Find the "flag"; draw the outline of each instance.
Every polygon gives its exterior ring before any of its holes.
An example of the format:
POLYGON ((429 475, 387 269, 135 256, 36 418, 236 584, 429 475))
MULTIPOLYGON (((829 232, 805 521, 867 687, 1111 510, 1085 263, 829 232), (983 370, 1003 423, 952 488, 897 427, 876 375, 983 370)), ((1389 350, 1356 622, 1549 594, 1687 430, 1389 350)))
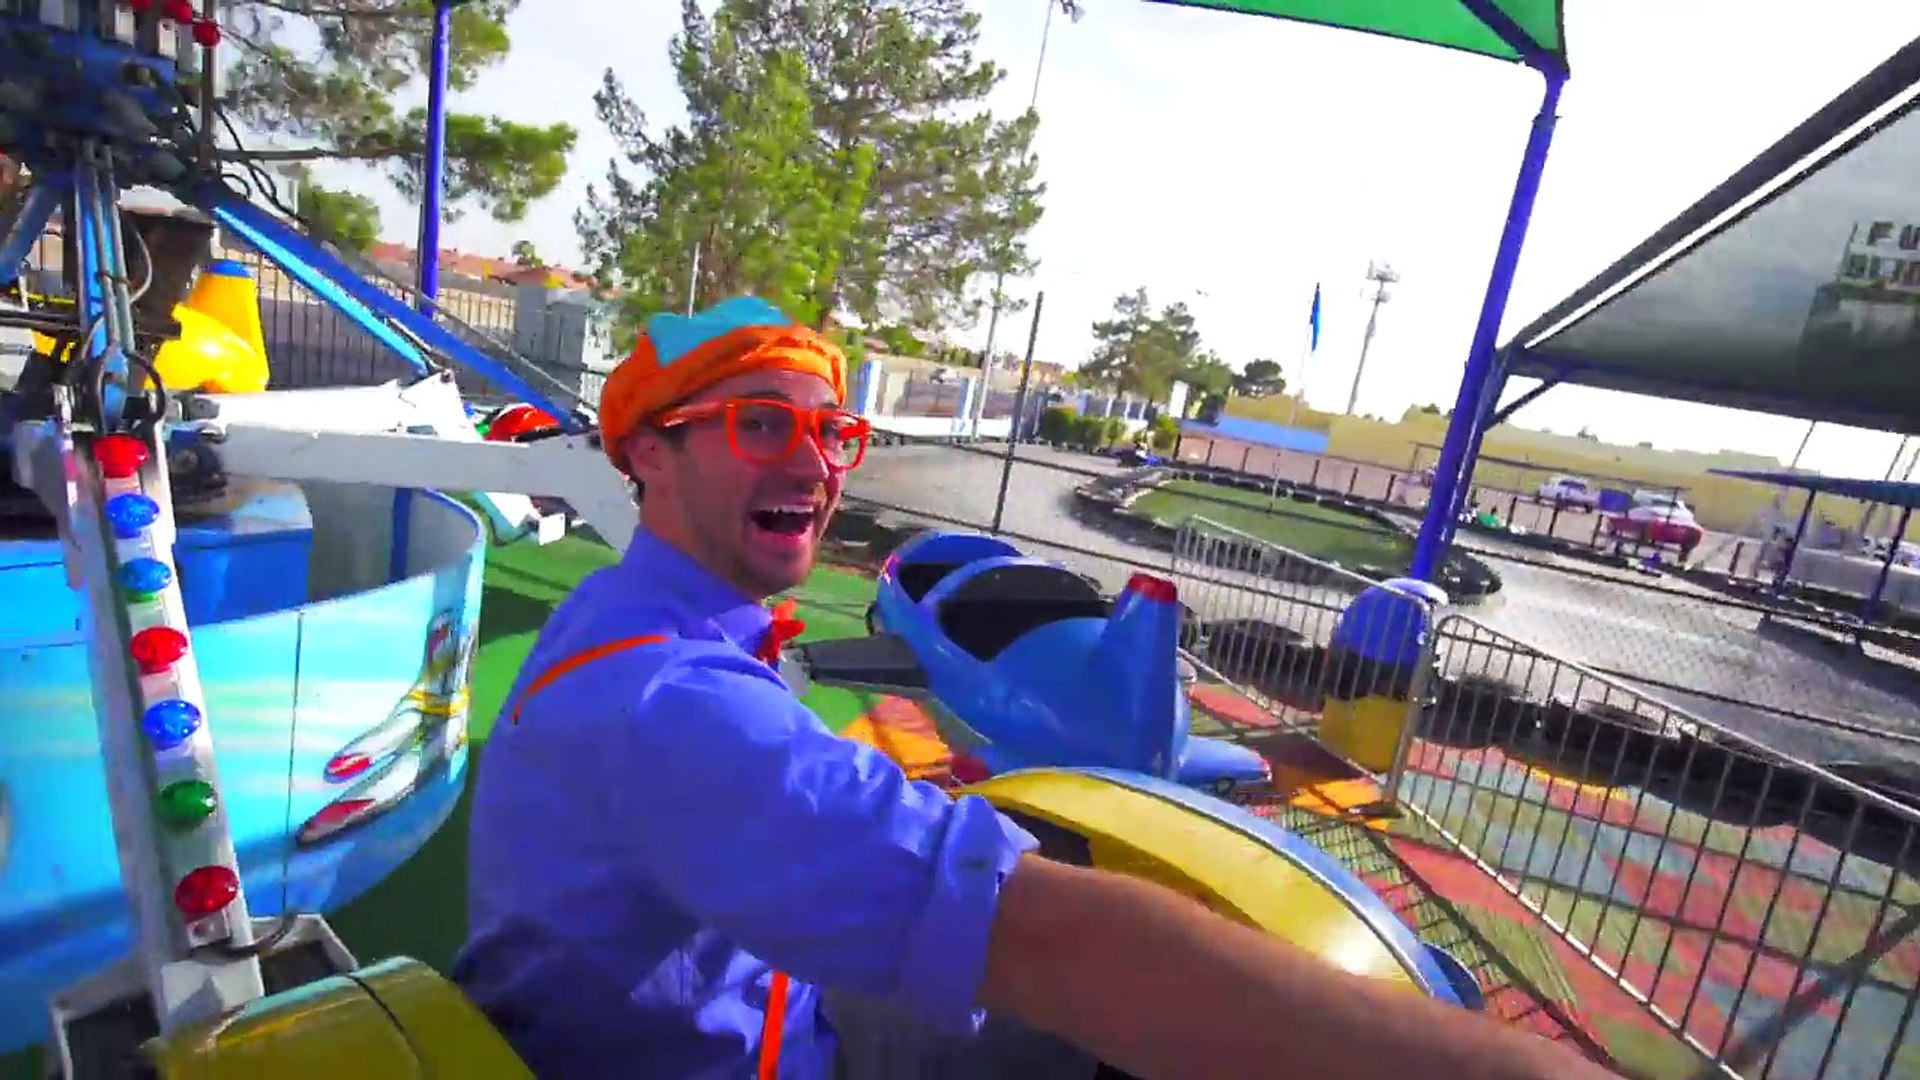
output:
POLYGON ((1321 332, 1322 316, 1321 289, 1317 282, 1310 312, 1310 318, 1311 338, 1310 351, 1316 351, 1321 332))

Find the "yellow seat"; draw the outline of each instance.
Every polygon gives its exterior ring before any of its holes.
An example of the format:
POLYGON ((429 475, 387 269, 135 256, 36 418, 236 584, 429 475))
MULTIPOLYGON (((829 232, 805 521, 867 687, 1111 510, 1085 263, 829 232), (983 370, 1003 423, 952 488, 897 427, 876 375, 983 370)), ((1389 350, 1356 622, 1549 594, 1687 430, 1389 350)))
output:
POLYGON ((533 1075, 485 1018, 451 983, 417 960, 397 958, 258 1000, 227 1016, 185 1028, 148 1043, 147 1054, 161 1080, 396 1080, 403 1078, 483 1078, 487 1080, 519 1080, 533 1075))
POLYGON ((1367 770, 1384 774, 1392 768, 1411 709, 1410 702, 1379 695, 1371 695, 1352 700, 1329 698, 1324 702, 1318 727, 1319 740, 1331 750, 1367 770))
POLYGON ((1193 898, 1221 914, 1277 936, 1343 970, 1422 993, 1429 979, 1408 966, 1420 962, 1408 954, 1420 946, 1376 897, 1349 895, 1314 867, 1321 855, 1305 852, 1306 840, 1288 835, 1300 847, 1289 850, 1218 819, 1192 804, 1198 796, 1154 793, 1159 783, 1086 772, 1034 770, 1007 774, 961 790, 982 796, 1002 810, 1044 821, 1085 839, 1093 866, 1158 883, 1193 898), (1390 946, 1388 934, 1401 940, 1390 946))

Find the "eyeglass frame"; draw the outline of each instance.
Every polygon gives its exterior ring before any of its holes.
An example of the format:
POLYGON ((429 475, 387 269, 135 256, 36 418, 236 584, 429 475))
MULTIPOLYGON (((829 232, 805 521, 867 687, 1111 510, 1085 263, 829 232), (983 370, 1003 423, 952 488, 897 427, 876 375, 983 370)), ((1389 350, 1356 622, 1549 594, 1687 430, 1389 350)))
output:
POLYGON ((871 420, 838 406, 805 407, 777 398, 747 397, 677 406, 664 410, 653 419, 652 425, 663 429, 688 423, 714 419, 723 420, 730 450, 741 460, 754 464, 770 465, 789 459, 799 447, 803 437, 812 441, 826 467, 835 472, 849 472, 863 462, 873 430, 871 420), (794 417, 794 432, 786 447, 773 456, 763 458, 747 454, 740 445, 733 418, 742 406, 774 407, 787 412, 794 417), (858 450, 851 463, 839 464, 827 449, 821 437, 822 423, 829 417, 851 419, 858 442, 858 450))

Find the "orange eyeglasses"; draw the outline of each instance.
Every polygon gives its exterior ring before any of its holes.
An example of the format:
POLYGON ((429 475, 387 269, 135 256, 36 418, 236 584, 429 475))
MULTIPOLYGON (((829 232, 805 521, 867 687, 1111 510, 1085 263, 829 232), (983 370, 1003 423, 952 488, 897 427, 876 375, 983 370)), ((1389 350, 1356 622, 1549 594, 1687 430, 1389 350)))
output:
POLYGON ((830 468, 840 471, 853 470, 863 459, 872 428, 868 420, 837 407, 803 408, 784 401, 761 399, 740 399, 676 407, 662 412, 654 422, 662 428, 719 418, 724 420, 730 448, 740 459, 757 464, 772 464, 788 458, 799 446, 803 434, 811 439, 830 468))

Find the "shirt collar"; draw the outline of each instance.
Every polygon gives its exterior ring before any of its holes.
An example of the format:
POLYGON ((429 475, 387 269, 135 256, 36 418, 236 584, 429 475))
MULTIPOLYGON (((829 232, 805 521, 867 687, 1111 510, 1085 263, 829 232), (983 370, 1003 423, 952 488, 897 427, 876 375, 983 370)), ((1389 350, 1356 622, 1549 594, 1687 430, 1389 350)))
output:
POLYGON ((623 576, 639 586, 657 589, 669 599, 677 614, 716 625, 731 643, 752 654, 759 646, 771 624, 771 616, 765 607, 752 601, 676 547, 641 526, 634 533, 621 564, 623 576))

